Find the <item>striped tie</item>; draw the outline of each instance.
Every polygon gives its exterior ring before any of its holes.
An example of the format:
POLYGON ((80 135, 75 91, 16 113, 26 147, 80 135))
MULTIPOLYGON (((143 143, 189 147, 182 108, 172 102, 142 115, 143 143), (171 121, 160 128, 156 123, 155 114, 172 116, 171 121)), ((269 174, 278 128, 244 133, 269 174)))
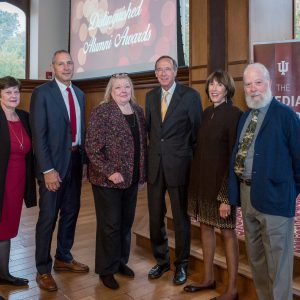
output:
POLYGON ((168 108, 167 97, 169 93, 166 90, 165 92, 164 90, 163 95, 161 102, 161 112, 162 120, 163 122, 168 108))

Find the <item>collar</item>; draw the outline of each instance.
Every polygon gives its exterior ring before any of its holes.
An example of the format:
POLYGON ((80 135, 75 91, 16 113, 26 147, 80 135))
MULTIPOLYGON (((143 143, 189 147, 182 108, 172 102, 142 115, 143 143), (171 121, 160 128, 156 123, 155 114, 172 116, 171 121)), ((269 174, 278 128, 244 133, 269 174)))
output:
POLYGON ((262 107, 258 109, 257 110, 261 113, 266 114, 266 112, 267 112, 272 101, 272 99, 268 104, 263 107, 262 107))
POLYGON ((173 95, 174 92, 176 87, 176 83, 174 80, 174 82, 170 88, 168 91, 167 89, 167 91, 162 88, 161 87, 162 93, 163 94, 165 92, 167 92, 171 95, 173 95))
MULTIPOLYGON (((61 92, 65 92, 68 86, 66 86, 66 85, 62 83, 58 80, 55 78, 55 80, 58 86, 61 91, 61 92)), ((72 83, 71 81, 69 86, 72 90, 72 83)))

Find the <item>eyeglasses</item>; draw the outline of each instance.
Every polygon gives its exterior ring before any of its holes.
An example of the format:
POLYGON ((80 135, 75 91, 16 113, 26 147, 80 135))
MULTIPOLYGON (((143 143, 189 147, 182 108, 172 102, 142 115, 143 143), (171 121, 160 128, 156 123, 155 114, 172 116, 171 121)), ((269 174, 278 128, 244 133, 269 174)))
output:
POLYGON ((111 75, 112 78, 116 78, 125 77, 129 75, 128 73, 116 73, 111 75))
POLYGON ((157 68, 156 71, 157 73, 161 73, 165 72, 166 73, 171 73, 169 72, 173 71, 173 69, 168 67, 164 68, 157 68))

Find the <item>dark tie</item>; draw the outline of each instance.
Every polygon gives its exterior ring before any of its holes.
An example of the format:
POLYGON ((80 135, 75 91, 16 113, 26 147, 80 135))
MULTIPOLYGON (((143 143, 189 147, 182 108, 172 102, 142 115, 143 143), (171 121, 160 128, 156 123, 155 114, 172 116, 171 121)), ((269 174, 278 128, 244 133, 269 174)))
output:
POLYGON ((68 96, 69 104, 70 116, 70 120, 72 136, 72 142, 75 142, 76 140, 76 133, 77 129, 76 122, 76 116, 75 105, 72 93, 70 87, 67 87, 68 96))
POLYGON ((248 150, 253 140, 255 131, 257 125, 258 117, 259 110, 256 109, 252 111, 252 117, 249 124, 239 145, 239 148, 237 153, 236 158, 234 169, 234 171, 238 177, 241 177, 244 171, 244 165, 248 150))

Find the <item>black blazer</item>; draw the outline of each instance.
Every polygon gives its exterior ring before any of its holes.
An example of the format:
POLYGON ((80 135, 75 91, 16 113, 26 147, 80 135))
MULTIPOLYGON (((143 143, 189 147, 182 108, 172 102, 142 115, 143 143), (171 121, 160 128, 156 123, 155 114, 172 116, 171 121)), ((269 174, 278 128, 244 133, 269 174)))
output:
MULTIPOLYGON (((36 161, 36 175, 39 180, 44 180, 43 176, 43 172, 54 168, 59 174, 62 179, 66 176, 67 171, 71 158, 72 142, 70 122, 66 106, 60 90, 55 80, 52 80, 34 89, 31 99, 30 110, 30 121, 33 139, 33 145, 36 161)), ((81 114, 81 143, 82 149, 84 149, 85 131, 85 99, 84 94, 80 89, 73 85, 72 85, 79 103, 81 114)))
MULTIPOLYGON (((1 142, 0 153, 0 219, 1 221, 4 194, 6 175, 10 153, 10 138, 8 124, 5 114, 0 106, 0 138, 1 142)), ((37 205, 36 196, 36 188, 34 176, 33 155, 32 148, 26 156, 26 179, 24 199, 26 207, 31 207, 37 205)), ((22 110, 16 109, 16 112, 26 131, 31 139, 31 134, 29 124, 29 120, 28 113, 22 110)))
POLYGON ((202 107, 200 95, 197 91, 189 87, 177 83, 163 123, 161 117, 161 87, 156 88, 147 93, 146 98, 146 121, 149 139, 148 156, 148 183, 154 183, 158 173, 159 168, 162 164, 167 184, 171 186, 178 186, 186 184, 188 178, 190 165, 196 144, 197 132, 200 125, 202 113, 202 107))

